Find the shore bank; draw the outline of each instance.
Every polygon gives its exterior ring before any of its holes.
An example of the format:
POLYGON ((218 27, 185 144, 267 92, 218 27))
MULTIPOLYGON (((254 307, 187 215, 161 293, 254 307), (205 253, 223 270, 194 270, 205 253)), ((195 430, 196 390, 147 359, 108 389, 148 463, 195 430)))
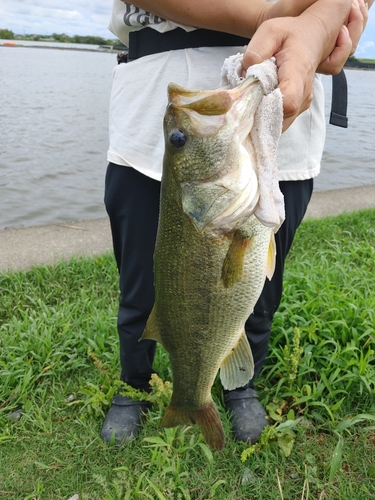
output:
MULTIPOLYGON (((86 52, 111 53, 116 54, 121 52, 125 50, 125 47, 113 46, 102 46, 92 45, 92 48, 87 46, 79 47, 78 45, 73 47, 68 45, 60 44, 60 46, 52 45, 44 45, 42 41, 40 45, 23 44, 18 42, 9 43, 3 42, 5 43, 0 44, 0 47, 4 47, 16 49, 19 48, 23 48, 61 50, 82 51, 86 52)), ((57 43, 56 41, 52 43, 57 43)))
MULTIPOLYGON (((53 264, 63 259, 67 260, 75 256, 83 256, 98 255, 111 250, 112 246, 110 227, 108 218, 102 218, 61 224, 55 224, 32 227, 10 228, 0 231, 0 272, 11 270, 26 270, 36 265, 47 264, 53 264)), ((327 216, 334 216, 344 212, 351 212, 366 208, 375 208, 375 185, 371 185, 328 191, 314 192, 305 218, 321 218, 327 216)))
MULTIPOLYGON (((67 46, 63 47, 64 43, 61 43, 61 46, 57 46, 47 45, 50 43, 59 43, 57 42, 38 40, 41 45, 22 44, 22 40, 10 40, 8 41, 3 41, 0 46, 7 47, 39 48, 51 49, 70 50, 93 52, 100 52, 119 53, 127 50, 127 47, 123 46, 97 45, 93 44, 92 48, 76 47, 78 46, 72 47, 70 44, 75 42, 66 42, 67 46)), ((344 64, 344 69, 364 69, 375 70, 375 63, 371 62, 365 62, 358 60, 349 60, 344 64)), ((30 42, 32 41, 28 40, 26 41, 30 42)))

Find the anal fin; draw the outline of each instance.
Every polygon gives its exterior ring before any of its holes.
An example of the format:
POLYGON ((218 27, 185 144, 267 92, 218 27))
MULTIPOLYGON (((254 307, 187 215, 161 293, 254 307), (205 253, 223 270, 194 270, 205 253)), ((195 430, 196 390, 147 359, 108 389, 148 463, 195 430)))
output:
POLYGON ((254 374, 254 362, 250 346, 246 336, 245 331, 243 331, 237 344, 223 361, 220 370, 220 379, 225 390, 233 390, 237 388, 245 386, 252 378, 254 374))

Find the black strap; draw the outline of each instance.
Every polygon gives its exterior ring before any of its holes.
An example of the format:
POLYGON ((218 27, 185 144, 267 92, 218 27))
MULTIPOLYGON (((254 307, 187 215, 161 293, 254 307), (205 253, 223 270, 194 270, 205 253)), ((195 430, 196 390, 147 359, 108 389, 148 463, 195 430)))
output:
POLYGON ((243 46, 248 44, 249 38, 242 37, 227 33, 211 30, 203 29, 199 29, 188 32, 181 28, 177 28, 167 32, 161 33, 151 28, 145 28, 138 31, 132 31, 129 35, 129 44, 128 61, 132 61, 141 57, 166 51, 188 48, 209 47, 236 46, 243 46))
POLYGON ((346 128, 348 127, 347 108, 347 102, 348 98, 347 93, 347 82, 344 70, 342 70, 339 74, 332 76, 332 97, 330 118, 329 123, 340 127, 346 128))

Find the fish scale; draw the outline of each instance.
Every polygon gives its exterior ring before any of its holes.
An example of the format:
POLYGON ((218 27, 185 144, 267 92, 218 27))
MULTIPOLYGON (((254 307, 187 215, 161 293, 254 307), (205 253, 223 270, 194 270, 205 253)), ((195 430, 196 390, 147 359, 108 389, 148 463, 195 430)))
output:
POLYGON ((142 337, 159 341, 169 354, 173 378, 173 394, 160 424, 166 427, 195 423, 199 426, 207 443, 214 449, 221 449, 224 444, 224 433, 219 413, 211 395, 211 389, 219 369, 224 388, 231 389, 245 385, 253 375, 253 361, 250 348, 244 332, 245 321, 251 313, 263 287, 268 266, 272 267, 274 260, 273 230, 262 225, 252 213, 257 200, 256 167, 253 147, 246 155, 241 148, 251 129, 253 115, 262 96, 260 87, 254 78, 248 78, 238 89, 192 92, 171 84, 169 88, 169 105, 166 112, 164 124, 166 142, 161 190, 159 222, 154 258, 155 288, 155 304, 142 337))

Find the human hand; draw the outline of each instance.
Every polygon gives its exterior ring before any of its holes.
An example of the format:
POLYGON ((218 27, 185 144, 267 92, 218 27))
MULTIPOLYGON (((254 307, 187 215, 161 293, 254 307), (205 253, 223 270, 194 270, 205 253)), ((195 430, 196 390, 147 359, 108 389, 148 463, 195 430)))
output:
POLYGON ((315 70, 320 61, 320 52, 316 50, 317 42, 311 39, 302 28, 301 17, 295 18, 281 18, 265 21, 259 28, 251 40, 244 54, 243 61, 243 68, 245 72, 250 65, 259 63, 273 55, 277 60, 279 87, 283 95, 284 118, 283 131, 287 129, 298 115, 309 107, 313 96, 313 86, 315 70))
POLYGON ((366 26, 368 18, 368 4, 364 4, 364 0, 353 0, 347 23, 341 29, 336 42, 336 45, 331 53, 325 60, 321 62, 317 69, 319 73, 334 75, 340 72, 349 56, 353 55, 357 47, 360 38, 366 26))
POLYGON ((262 61, 272 56, 276 58, 278 70, 279 87, 284 97, 284 118, 283 131, 287 129, 299 114, 307 109, 312 101, 314 77, 316 71, 321 62, 333 55, 338 59, 343 58, 344 49, 351 52, 351 41, 349 46, 348 40, 350 36, 345 33, 346 28, 340 31, 345 23, 349 20, 352 4, 351 0, 333 0, 329 2, 318 0, 299 16, 270 19, 262 23, 249 43, 244 55, 243 62, 244 72, 251 65, 262 61), (334 55, 334 49, 338 46, 334 55))

